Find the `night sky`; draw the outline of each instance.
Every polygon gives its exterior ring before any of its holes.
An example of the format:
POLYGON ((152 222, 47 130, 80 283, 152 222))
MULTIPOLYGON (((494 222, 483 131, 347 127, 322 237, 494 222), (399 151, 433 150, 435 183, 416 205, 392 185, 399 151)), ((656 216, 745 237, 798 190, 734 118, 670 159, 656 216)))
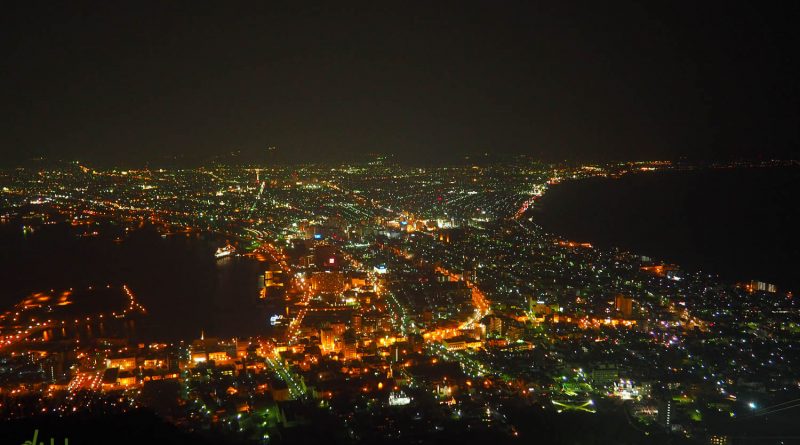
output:
POLYGON ((22 1, 4 5, 0 19, 0 141, 2 166, 14 166, 36 156, 114 165, 205 162, 238 150, 243 158, 266 162, 271 157, 300 162, 349 160, 365 153, 394 153, 399 161, 445 164, 476 153, 528 154, 552 160, 674 159, 683 156, 702 159, 797 157, 800 132, 798 8, 785 9, 791 2, 546 2, 326 2, 325 7, 304 2, 146 2, 22 1))

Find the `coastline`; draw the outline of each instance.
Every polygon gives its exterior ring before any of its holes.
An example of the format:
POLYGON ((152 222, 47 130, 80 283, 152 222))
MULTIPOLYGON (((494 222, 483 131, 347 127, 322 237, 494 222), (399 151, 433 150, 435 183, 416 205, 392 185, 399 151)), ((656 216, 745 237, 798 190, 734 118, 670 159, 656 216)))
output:
POLYGON ((800 175, 800 168, 789 166, 734 167, 730 168, 677 168, 612 175, 595 175, 577 178, 564 178, 556 184, 548 186, 525 215, 547 232, 561 238, 590 243, 604 249, 618 248, 638 255, 644 255, 697 272, 711 272, 730 284, 752 280, 772 282, 781 290, 796 291, 798 286, 791 273, 791 252, 797 252, 797 246, 791 247, 790 226, 779 216, 765 214, 772 209, 791 206, 789 199, 798 185, 794 179, 800 175), (667 220, 672 230, 655 233, 636 226, 654 223, 667 220), (728 187, 740 187, 731 191, 741 195, 750 203, 743 212, 737 197, 725 196, 728 187), (736 183, 738 179, 762 180, 757 191, 736 183), (734 262, 732 258, 742 256, 758 258, 748 274, 745 260, 734 262), (749 196, 766 194, 762 189, 782 191, 782 195, 758 199, 749 196), (695 204, 703 196, 715 203, 707 209, 695 204), (773 246, 774 239, 788 239, 779 247, 773 246), (644 198, 652 201, 655 194, 660 204, 648 204, 644 198), (674 215, 682 212, 687 214, 681 221, 674 215), (692 185, 706 185, 695 190, 692 185), (775 258, 770 272, 770 258, 775 258))

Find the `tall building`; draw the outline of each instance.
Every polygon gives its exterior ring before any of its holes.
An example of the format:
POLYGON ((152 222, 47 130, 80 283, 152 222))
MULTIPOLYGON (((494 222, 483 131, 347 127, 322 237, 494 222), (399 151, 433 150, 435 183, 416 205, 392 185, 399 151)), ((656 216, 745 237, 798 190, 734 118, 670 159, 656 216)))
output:
POLYGON ((331 323, 329 327, 333 330, 335 337, 340 338, 342 337, 348 327, 344 324, 346 323, 339 322, 335 323, 331 323))
POLYGON ((620 294, 615 297, 615 308, 623 317, 627 318, 631 317, 633 304, 633 299, 620 294))
POLYGON ((351 342, 345 342, 344 347, 344 358, 347 360, 354 360, 358 358, 357 349, 357 343, 355 342, 349 343, 351 342))
POLYGON ((773 284, 763 282, 755 280, 752 280, 746 288, 751 292, 766 292, 773 293, 777 292, 777 287, 773 284))
POLYGON ((357 337, 353 329, 349 329, 343 334, 344 346, 343 350, 344 354, 344 358, 347 360, 354 360, 358 358, 357 349, 358 342, 357 337))
POLYGON ((265 286, 283 286, 283 270, 276 264, 271 264, 269 269, 265 271, 264 278, 264 282, 265 286))
POLYGON ((467 265, 462 272, 462 276, 465 281, 471 284, 477 284, 477 275, 475 267, 472 265, 467 265))
POLYGON ((668 398, 659 403, 657 418, 658 423, 665 428, 671 428, 674 416, 674 408, 672 400, 668 398))
POLYGON ((495 316, 490 316, 487 323, 486 327, 486 331, 488 335, 498 335, 496 336, 502 335, 503 329, 503 319, 499 317, 495 316))
POLYGON ((336 338, 334 330, 329 327, 320 329, 320 346, 324 353, 331 352, 335 350, 335 338, 336 338))
POLYGON ((353 330, 357 333, 360 333, 361 331, 362 317, 359 313, 355 313, 352 317, 351 322, 351 326, 353 330))
POLYGON ((281 298, 285 295, 284 276, 283 271, 278 264, 272 264, 264 274, 264 282, 265 288, 263 296, 267 299, 281 298))

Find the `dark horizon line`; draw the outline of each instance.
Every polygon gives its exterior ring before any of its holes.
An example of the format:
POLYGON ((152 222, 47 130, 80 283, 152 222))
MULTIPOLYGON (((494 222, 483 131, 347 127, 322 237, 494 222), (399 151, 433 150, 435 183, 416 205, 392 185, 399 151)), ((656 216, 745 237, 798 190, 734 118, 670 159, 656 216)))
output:
POLYGON ((79 164, 89 167, 101 169, 197 168, 213 166, 245 167, 274 166, 280 167, 301 166, 330 166, 367 165, 382 161, 387 165, 424 168, 456 167, 470 165, 493 165, 512 164, 521 162, 571 166, 580 165, 610 165, 643 162, 669 162, 674 165, 694 166, 699 167, 721 164, 745 164, 770 163, 800 166, 800 158, 760 156, 723 156, 712 158, 682 156, 657 158, 615 158, 601 159, 559 158, 526 154, 498 154, 488 153, 466 154, 448 159, 405 159, 395 154, 372 152, 372 153, 347 156, 340 156, 336 159, 320 159, 313 161, 290 159, 257 159, 247 155, 241 156, 231 153, 211 157, 195 158, 188 156, 173 156, 141 161, 110 161, 99 159, 78 159, 55 158, 44 156, 34 157, 0 166, 0 170, 11 170, 19 168, 39 167, 43 164, 47 164, 51 167, 79 164))

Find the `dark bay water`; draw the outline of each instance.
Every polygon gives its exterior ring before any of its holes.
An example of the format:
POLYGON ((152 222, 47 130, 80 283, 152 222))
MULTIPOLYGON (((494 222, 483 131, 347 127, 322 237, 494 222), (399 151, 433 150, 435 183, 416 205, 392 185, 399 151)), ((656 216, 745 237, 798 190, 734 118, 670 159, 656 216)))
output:
POLYGON ((602 247, 617 246, 633 252, 676 263, 685 267, 717 274, 729 281, 759 280, 777 284, 781 289, 800 290, 800 242, 797 237, 800 196, 800 168, 753 168, 747 169, 704 170, 636 174, 617 179, 596 178, 564 183, 551 188, 534 209, 533 219, 548 231, 579 241, 587 241, 602 247))
POLYGON ((4 311, 32 292, 98 286, 127 284, 148 311, 147 316, 136 322, 136 337, 140 339, 171 341, 198 338, 202 329, 209 336, 238 336, 262 334, 268 330, 268 318, 273 308, 257 304, 260 278, 264 265, 252 259, 235 257, 216 260, 212 254, 225 240, 207 236, 178 234, 163 238, 152 229, 139 229, 132 232, 121 242, 113 241, 121 232, 121 228, 108 225, 99 229, 99 237, 78 237, 74 228, 64 224, 40 227, 33 234, 23 235, 20 223, 13 222, 0 225, 0 244, 3 248, 0 260, 0 306, 4 311))

